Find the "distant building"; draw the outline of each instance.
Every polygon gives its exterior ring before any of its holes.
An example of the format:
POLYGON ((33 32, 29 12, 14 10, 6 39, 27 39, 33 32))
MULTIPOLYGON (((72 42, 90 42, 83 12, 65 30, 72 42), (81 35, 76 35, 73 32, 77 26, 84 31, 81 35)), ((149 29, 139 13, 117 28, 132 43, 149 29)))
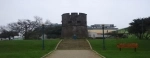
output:
MULTIPOLYGON (((118 29, 119 28, 115 28, 114 24, 93 24, 95 25, 88 26, 88 33, 89 37, 95 38, 96 37, 103 37, 102 35, 103 35, 102 25, 104 25, 104 33, 108 33, 113 31, 117 31, 118 29)), ((109 36, 111 35, 104 35, 104 37, 110 37, 109 36)))

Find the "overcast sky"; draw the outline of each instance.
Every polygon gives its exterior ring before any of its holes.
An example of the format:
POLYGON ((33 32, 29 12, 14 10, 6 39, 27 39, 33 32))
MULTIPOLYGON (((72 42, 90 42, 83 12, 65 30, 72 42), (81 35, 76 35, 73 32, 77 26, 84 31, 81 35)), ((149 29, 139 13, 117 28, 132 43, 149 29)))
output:
POLYGON ((87 15, 87 19, 88 25, 99 24, 113 24, 118 27, 116 28, 121 28, 128 27, 130 22, 132 22, 132 20, 138 18, 149 17, 150 15, 150 0, 0 0, 0 25, 6 25, 9 23, 13 22, 17 22, 19 18, 20 19, 27 19, 34 20, 34 16, 38 16, 43 18, 44 21, 48 19, 49 20, 53 23, 61 23, 61 15, 64 13, 79 12, 86 13, 87 15))

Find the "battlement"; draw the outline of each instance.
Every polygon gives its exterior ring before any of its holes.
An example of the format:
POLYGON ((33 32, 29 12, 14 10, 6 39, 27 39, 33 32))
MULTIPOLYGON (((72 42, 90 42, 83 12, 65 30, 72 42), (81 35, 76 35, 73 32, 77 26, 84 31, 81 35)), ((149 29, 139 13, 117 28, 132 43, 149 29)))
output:
POLYGON ((84 13, 81 13, 73 12, 71 13, 65 13, 61 15, 64 16, 73 16, 76 15, 74 16, 78 15, 76 16, 84 15, 88 15, 84 13))
POLYGON ((69 16, 71 14, 69 13, 65 13, 61 15, 64 16, 64 15, 69 16))
POLYGON ((83 13, 79 13, 79 15, 88 15, 84 13, 83 13))
POLYGON ((78 15, 78 13, 74 12, 70 14, 73 16, 74 15, 78 15))

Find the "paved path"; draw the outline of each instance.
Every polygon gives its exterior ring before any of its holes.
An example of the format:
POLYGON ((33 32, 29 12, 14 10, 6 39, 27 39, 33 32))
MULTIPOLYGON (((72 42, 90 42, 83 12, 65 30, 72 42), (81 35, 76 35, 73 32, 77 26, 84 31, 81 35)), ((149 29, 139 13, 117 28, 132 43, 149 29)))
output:
POLYGON ((71 39, 63 39, 59 45, 58 44, 57 50, 90 50, 90 46, 86 40, 84 39, 79 39, 75 40, 71 39))
POLYGON ((101 58, 99 55, 90 50, 57 50, 53 52, 51 52, 53 53, 49 55, 45 58, 101 58))

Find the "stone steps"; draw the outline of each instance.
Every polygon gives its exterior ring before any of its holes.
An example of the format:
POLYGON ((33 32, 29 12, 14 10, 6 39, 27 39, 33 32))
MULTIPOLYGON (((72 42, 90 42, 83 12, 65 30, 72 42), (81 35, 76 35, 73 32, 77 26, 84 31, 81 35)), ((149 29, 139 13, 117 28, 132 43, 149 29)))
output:
POLYGON ((61 43, 58 45, 57 49, 60 50, 89 50, 90 48, 90 47, 87 41, 85 40, 87 39, 76 39, 78 40, 70 39, 63 39, 61 43))

